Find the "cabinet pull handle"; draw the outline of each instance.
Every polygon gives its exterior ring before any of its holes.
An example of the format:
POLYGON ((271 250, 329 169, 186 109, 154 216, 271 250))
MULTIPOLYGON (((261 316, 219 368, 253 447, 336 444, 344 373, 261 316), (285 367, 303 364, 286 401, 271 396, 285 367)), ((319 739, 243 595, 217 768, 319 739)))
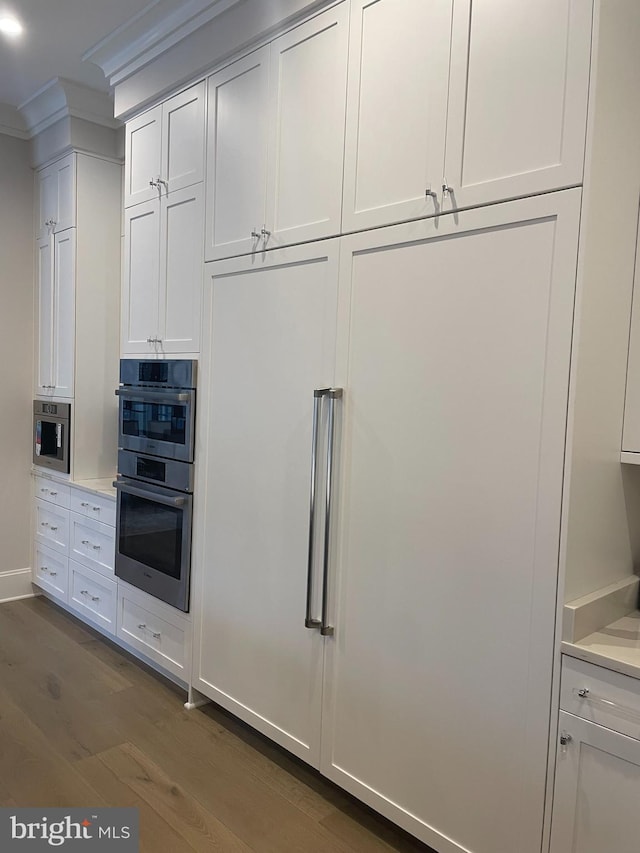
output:
POLYGON ((158 185, 158 183, 154 178, 150 179, 149 184, 152 187, 157 187, 158 185))
POLYGON ((81 595, 85 595, 85 596, 89 594, 88 590, 81 590, 80 593, 81 595))
POLYGON ((56 526, 50 526, 50 530, 54 532, 58 530, 58 527, 56 526))
POLYGON ((81 506, 86 508, 87 507, 89 506, 89 503, 87 502, 81 502, 81 506))
POLYGON ((146 624, 144 623, 139 623, 137 627, 142 630, 146 629, 146 624))
POLYGON ((56 571, 52 571, 50 572, 49 572, 51 577, 53 577, 57 576, 57 572, 56 571))
POLYGON ((45 488, 41 488, 40 491, 45 494, 49 492, 49 489, 45 488))
POLYGON ((453 187, 449 186, 445 178, 442 186, 443 197, 444 196, 450 195, 454 196, 455 195, 453 187))
POLYGON ((271 235, 271 231, 267 230, 265 225, 264 224, 261 230, 261 235, 265 238, 265 242, 271 235))
POLYGON ((96 602, 100 600, 100 597, 98 596, 91 596, 91 600, 94 602, 96 602))
POLYGON ((602 709, 610 712, 636 723, 640 722, 640 712, 634 710, 619 703, 591 693, 589 688, 584 687, 582 688, 574 688, 572 693, 580 699, 602 709))
POLYGON ((47 572, 49 571, 47 566, 41 566, 41 571, 43 572, 47 572))
POLYGON ((99 544, 97 545, 95 544, 91 547, 95 550, 101 550, 101 546, 99 544))
POLYGON ((47 522, 41 522, 41 526, 46 527, 50 526, 49 525, 49 523, 47 522))
POLYGON ((159 177, 157 179, 157 184, 159 185, 163 185, 168 191, 168 182, 165 180, 159 177))
POLYGON ((435 200, 437 200, 437 193, 431 189, 431 185, 429 185, 425 190, 425 197, 427 198, 431 197, 435 200))
POLYGON ((326 390, 326 395, 329 401, 328 424, 328 435, 326 465, 325 519, 323 565, 322 600, 322 617, 321 635, 326 636, 334 636, 334 627, 328 624, 328 582, 330 547, 331 517, 333 470, 335 427, 335 400, 343 397, 343 390, 339 388, 331 388, 326 390))
POLYGON ((251 233, 251 237, 255 239, 260 239, 262 235, 260 234, 262 233, 255 230, 253 230, 249 233, 251 233))
POLYGON ((95 512, 99 512, 101 508, 98 506, 93 506, 92 509, 95 512))
POLYGON ((305 627, 311 629, 321 629, 321 624, 320 620, 312 618, 312 598, 314 550, 315 516, 317 461, 319 422, 319 407, 320 399, 324 394, 324 390, 314 390, 311 457, 310 494, 308 547, 307 582, 306 598, 305 627))
POLYGON ((160 639, 161 637, 161 632, 156 632, 152 631, 152 636, 156 639, 160 639))
POLYGON ((54 497, 58 495, 57 491, 50 491, 50 495, 54 497))

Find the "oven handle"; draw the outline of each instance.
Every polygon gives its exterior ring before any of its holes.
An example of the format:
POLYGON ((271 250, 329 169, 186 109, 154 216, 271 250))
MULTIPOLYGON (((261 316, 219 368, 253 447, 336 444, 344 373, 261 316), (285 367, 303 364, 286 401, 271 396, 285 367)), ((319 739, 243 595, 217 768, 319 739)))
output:
POLYGON ((119 388, 115 390, 115 395, 134 399, 139 398, 146 402, 165 404, 188 402, 192 399, 192 394, 185 392, 169 392, 160 395, 157 391, 153 392, 148 392, 143 389, 137 389, 119 388))
POLYGON ((169 506, 183 506, 187 499, 184 497, 166 497, 152 491, 134 487, 119 481, 114 481, 113 486, 117 489, 127 493, 163 504, 169 506))

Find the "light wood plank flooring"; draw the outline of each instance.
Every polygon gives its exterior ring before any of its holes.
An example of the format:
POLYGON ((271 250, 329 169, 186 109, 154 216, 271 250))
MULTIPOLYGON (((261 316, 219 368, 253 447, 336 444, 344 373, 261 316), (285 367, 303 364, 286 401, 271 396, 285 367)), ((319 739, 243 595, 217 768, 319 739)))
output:
POLYGON ((0 605, 0 806, 130 806, 139 808, 142 853, 169 853, 257 851, 261 853, 381 853, 395 851, 430 853, 428 849, 361 805, 317 774, 212 704, 191 712, 184 711, 185 694, 42 597, 0 605))

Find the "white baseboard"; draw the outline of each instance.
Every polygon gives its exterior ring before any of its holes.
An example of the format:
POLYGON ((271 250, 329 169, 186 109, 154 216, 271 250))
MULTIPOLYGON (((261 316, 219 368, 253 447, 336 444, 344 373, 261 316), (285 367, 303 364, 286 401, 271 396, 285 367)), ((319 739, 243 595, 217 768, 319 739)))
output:
POLYGON ((16 570, 0 573, 0 603, 34 596, 31 580, 32 576, 31 568, 25 568, 16 570))

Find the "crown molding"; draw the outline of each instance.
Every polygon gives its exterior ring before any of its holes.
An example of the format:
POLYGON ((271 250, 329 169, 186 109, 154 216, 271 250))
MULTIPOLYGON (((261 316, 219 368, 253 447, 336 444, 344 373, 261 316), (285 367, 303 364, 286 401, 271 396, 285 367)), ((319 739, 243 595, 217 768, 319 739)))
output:
POLYGON ((156 0, 84 54, 83 59, 99 66, 112 87, 121 82, 205 24, 244 0, 188 0, 176 9, 174 0, 156 0))
POLYGON ((29 138, 28 130, 24 120, 18 109, 8 104, 0 103, 0 134, 11 136, 25 140, 29 138))
POLYGON ((33 137, 50 127, 61 119, 70 117, 83 119, 92 123, 111 128, 118 128, 121 124, 113 117, 113 103, 111 95, 63 78, 54 78, 18 107, 29 136, 33 137))

